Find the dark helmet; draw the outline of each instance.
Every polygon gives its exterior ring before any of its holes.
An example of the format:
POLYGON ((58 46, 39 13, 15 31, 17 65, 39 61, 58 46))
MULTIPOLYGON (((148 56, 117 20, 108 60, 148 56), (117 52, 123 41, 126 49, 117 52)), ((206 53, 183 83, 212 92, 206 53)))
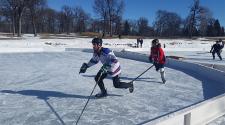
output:
POLYGON ((152 44, 157 44, 155 45, 159 44, 159 40, 158 39, 154 39, 153 41, 152 39, 152 44))
POLYGON ((100 38, 95 38, 92 40, 92 44, 95 44, 102 45, 102 39, 100 38))

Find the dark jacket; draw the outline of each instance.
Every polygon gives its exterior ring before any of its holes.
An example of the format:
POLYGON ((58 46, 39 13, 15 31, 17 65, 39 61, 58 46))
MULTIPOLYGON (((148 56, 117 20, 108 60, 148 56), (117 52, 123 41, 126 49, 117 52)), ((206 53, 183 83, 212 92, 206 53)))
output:
POLYGON ((222 45, 218 43, 214 44, 211 49, 210 52, 219 52, 223 49, 224 45, 224 42, 222 42, 222 45))

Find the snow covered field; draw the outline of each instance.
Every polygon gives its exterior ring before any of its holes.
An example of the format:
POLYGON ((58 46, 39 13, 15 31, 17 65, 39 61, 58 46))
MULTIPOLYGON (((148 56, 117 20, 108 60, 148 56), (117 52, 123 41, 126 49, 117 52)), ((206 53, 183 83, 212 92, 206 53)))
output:
MULTIPOLYGON (((101 65, 97 65, 88 69, 87 73, 79 75, 79 69, 83 62, 87 62, 93 54, 84 52, 79 48, 91 48, 90 38, 62 39, 42 39, 30 37, 26 37, 20 40, 0 40, 0 51, 1 49, 0 60, 0 121, 1 125, 71 125, 75 123, 94 85, 94 77, 101 65), (71 51, 64 51, 66 48, 78 48, 71 51)), ((118 89, 114 88, 110 77, 104 81, 109 94, 108 97, 101 99, 95 99, 92 97, 79 123, 84 125, 89 124, 108 124, 116 125, 121 124, 125 125, 140 124, 164 115, 216 96, 225 92, 223 88, 209 79, 199 77, 195 74, 191 75, 171 68, 165 68, 166 72, 167 84, 161 84, 160 75, 153 68, 134 83, 135 88, 134 93, 130 94, 128 90, 118 89)), ((121 77, 123 81, 130 81, 148 68, 152 64, 127 59, 119 58, 122 68, 122 72, 121 77)), ((145 40, 143 48, 132 48, 127 44, 134 44, 137 40, 123 39, 112 39, 110 40, 104 40, 105 46, 120 50, 124 49, 146 53, 149 48, 151 40, 145 40)), ((179 54, 181 48, 192 48, 193 51, 183 52, 183 56, 190 55, 197 52, 193 50, 201 48, 202 52, 210 47, 212 43, 201 44, 195 41, 179 44, 179 48, 170 44, 173 40, 163 40, 168 46, 168 53, 179 54), (178 51, 171 51, 172 48, 178 51)), ((197 54, 201 57, 212 61, 210 56, 202 56, 205 54, 197 54)), ((215 61, 223 65, 224 61, 215 61)), ((93 94, 99 92, 98 87, 93 94)), ((196 56, 187 56, 191 58, 196 56)))

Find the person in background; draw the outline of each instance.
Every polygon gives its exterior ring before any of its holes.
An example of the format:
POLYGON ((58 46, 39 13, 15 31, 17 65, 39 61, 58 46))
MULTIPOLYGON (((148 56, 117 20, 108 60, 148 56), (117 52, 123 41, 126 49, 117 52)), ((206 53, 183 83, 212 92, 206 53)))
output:
POLYGON ((210 53, 212 53, 213 59, 214 61, 215 57, 215 52, 221 61, 222 59, 221 54, 222 50, 224 47, 224 43, 221 38, 220 40, 219 38, 219 41, 215 41, 217 42, 211 47, 210 53))
POLYGON ((143 43, 143 39, 141 39, 139 40, 140 44, 140 48, 142 48, 143 43))
POLYGON ((165 84, 166 82, 165 75, 165 71, 164 67, 166 60, 164 52, 162 48, 161 49, 161 44, 160 44, 158 39, 156 39, 152 40, 152 42, 151 51, 149 57, 149 61, 152 62, 156 69, 156 71, 160 71, 161 78, 163 83, 165 84))
POLYGON ((139 48, 140 39, 138 37, 137 39, 137 46, 135 47, 139 48))
POLYGON ((117 58, 112 51, 108 48, 106 48, 102 47, 102 39, 98 38, 94 38, 92 41, 93 48, 94 52, 93 51, 93 56, 88 63, 83 63, 83 64, 80 69, 80 73, 85 73, 87 69, 88 68, 96 64, 100 61, 103 65, 95 77, 95 80, 101 90, 102 91, 94 96, 98 98, 107 96, 107 91, 104 85, 103 80, 104 79, 108 76, 106 75, 110 75, 112 76, 113 84, 115 88, 122 88, 126 89, 129 88, 129 92, 132 93, 134 89, 133 84, 133 82, 125 83, 126 82, 121 82, 120 79, 119 74, 121 73, 121 69, 120 64, 117 58))

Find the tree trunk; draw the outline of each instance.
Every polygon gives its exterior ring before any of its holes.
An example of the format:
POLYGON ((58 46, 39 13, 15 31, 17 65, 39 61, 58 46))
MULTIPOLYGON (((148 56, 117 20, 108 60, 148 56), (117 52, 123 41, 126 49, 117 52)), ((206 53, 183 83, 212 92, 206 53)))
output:
POLYGON ((110 36, 111 38, 113 34, 112 31, 112 21, 110 16, 110 25, 109 23, 110 29, 110 36))
POLYGON ((34 20, 33 18, 32 20, 33 32, 35 38, 37 36, 36 27, 34 20))
POLYGON ((12 18, 12 32, 14 37, 15 35, 15 28, 16 20, 15 22, 16 17, 15 13, 12 18))
POLYGON ((21 37, 21 14, 19 14, 18 17, 18 29, 17 36, 20 37, 21 37))
POLYGON ((22 27, 21 29, 22 23, 22 21, 21 23, 22 17, 23 7, 19 7, 18 10, 18 31, 17 35, 18 33, 18 37, 22 37, 21 36, 22 27))
MULTIPOLYGON (((35 15, 34 11, 30 12, 32 13, 32 24, 34 37, 38 36, 37 35, 36 27, 35 18, 34 13, 35 15)), ((31 8, 31 10, 32 10, 32 9, 31 8)))

